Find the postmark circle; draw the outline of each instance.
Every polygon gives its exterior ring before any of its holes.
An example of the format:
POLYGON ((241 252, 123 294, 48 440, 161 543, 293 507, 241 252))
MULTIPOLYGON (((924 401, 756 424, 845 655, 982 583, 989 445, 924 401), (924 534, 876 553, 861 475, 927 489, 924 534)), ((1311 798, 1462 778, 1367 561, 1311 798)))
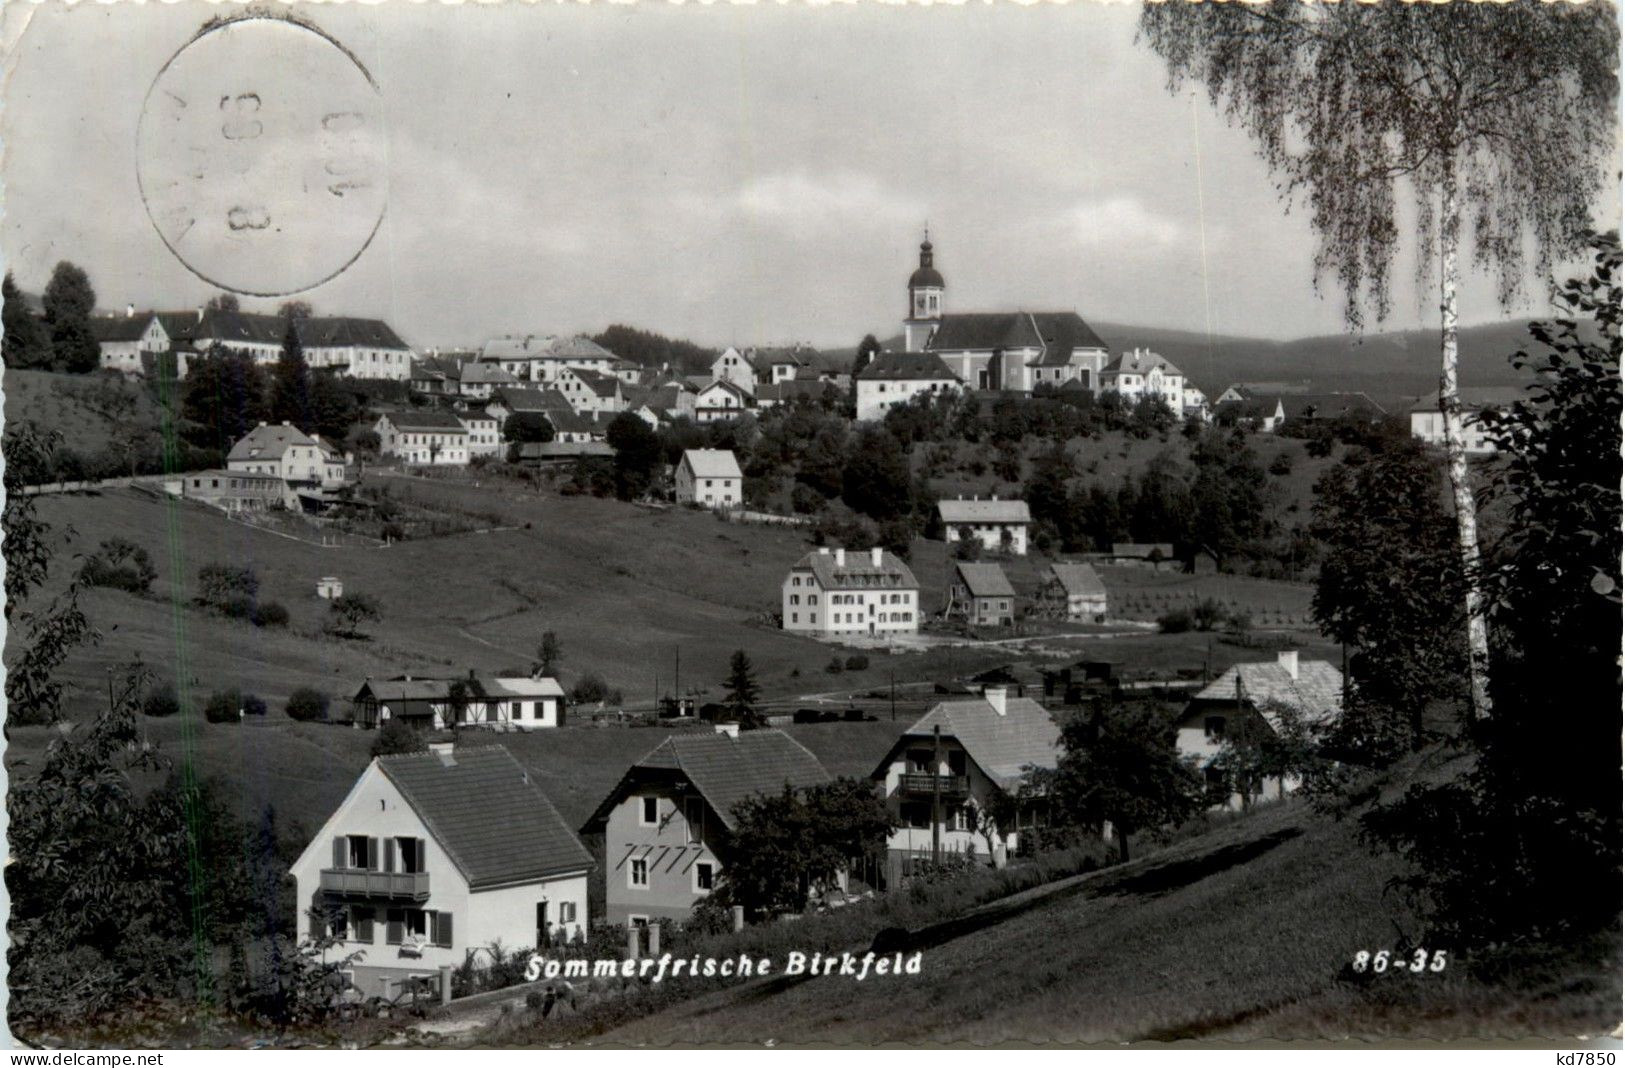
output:
POLYGON ((145 208, 162 241, 185 267, 212 286, 250 296, 277 297, 310 289, 342 273, 362 255, 378 232, 387 203, 386 134, 379 90, 367 69, 337 41, 313 26, 278 15, 253 14, 209 23, 170 58, 149 87, 136 135, 137 180, 145 208))

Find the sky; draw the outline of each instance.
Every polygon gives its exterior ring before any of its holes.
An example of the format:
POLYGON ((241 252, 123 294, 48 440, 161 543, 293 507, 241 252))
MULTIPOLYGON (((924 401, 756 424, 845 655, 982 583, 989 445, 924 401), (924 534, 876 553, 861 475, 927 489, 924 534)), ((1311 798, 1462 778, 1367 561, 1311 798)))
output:
MULTIPOLYGON (((369 69, 378 86, 387 195, 373 242, 333 279, 298 295, 322 313, 383 317, 416 347, 474 345, 494 334, 594 332, 615 321, 715 346, 802 342, 835 347, 898 334, 922 229, 928 223, 946 285, 946 311, 1074 310, 1091 320, 1281 339, 1342 330, 1342 300, 1311 288, 1314 238, 1303 211, 1286 212, 1248 138, 1189 90, 1171 94, 1161 61, 1135 39, 1135 5, 936 6, 412 5, 309 5, 303 12, 369 69)), ((216 291, 175 258, 142 203, 135 135, 154 78, 216 8, 180 3, 4 7, 8 51, 0 134, 4 143, 0 253, 24 289, 40 290, 58 259, 88 270, 102 307, 198 307, 216 291)), ((1437 295, 1402 255, 1389 327, 1438 326, 1437 295)), ((1463 291, 1464 322, 1502 319, 1489 278, 1474 276, 1463 291)), ((313 224, 311 259, 325 262, 350 235, 313 224)), ((1538 285, 1510 315, 1540 314, 1549 307, 1538 285)), ((278 301, 244 300, 245 308, 272 311, 278 301)), ((1601 218, 1617 226, 1617 202, 1601 218)))

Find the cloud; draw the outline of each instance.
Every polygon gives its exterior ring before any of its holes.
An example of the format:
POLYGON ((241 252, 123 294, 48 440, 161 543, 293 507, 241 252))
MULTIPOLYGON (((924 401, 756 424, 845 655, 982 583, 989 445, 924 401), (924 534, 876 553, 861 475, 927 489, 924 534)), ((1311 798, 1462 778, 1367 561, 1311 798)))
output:
POLYGON ((747 183, 738 193, 738 207, 747 217, 798 233, 826 232, 832 224, 849 225, 857 221, 878 228, 919 222, 926 214, 922 203, 886 189, 871 176, 849 170, 816 177, 801 171, 764 176, 747 183))
POLYGON ((1112 247, 1119 249, 1132 248, 1138 245, 1170 246, 1194 238, 1179 221, 1150 210, 1136 198, 1127 195, 1078 204, 1067 213, 1067 220, 1081 245, 1112 247))

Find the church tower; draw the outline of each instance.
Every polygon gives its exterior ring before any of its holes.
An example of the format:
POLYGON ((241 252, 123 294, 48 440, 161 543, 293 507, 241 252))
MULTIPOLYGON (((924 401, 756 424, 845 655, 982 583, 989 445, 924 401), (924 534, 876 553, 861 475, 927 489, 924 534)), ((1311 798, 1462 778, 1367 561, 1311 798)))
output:
POLYGON ((927 229, 920 247, 919 266, 911 275, 908 283, 909 309, 904 324, 904 350, 910 352, 924 351, 925 347, 941 320, 944 285, 943 277, 933 266, 933 248, 927 229))

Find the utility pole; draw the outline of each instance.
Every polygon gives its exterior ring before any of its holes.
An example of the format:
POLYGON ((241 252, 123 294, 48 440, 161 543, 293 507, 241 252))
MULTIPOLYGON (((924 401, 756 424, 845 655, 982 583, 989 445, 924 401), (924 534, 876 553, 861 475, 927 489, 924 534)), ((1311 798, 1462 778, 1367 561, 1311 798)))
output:
POLYGON ((940 802, 941 784, 940 768, 941 738, 941 728, 939 723, 933 727, 933 751, 931 771, 932 777, 932 862, 934 867, 940 864, 941 808, 940 802))
POLYGON ((895 688, 895 669, 893 668, 890 673, 890 711, 891 719, 894 723, 896 719, 895 688))

